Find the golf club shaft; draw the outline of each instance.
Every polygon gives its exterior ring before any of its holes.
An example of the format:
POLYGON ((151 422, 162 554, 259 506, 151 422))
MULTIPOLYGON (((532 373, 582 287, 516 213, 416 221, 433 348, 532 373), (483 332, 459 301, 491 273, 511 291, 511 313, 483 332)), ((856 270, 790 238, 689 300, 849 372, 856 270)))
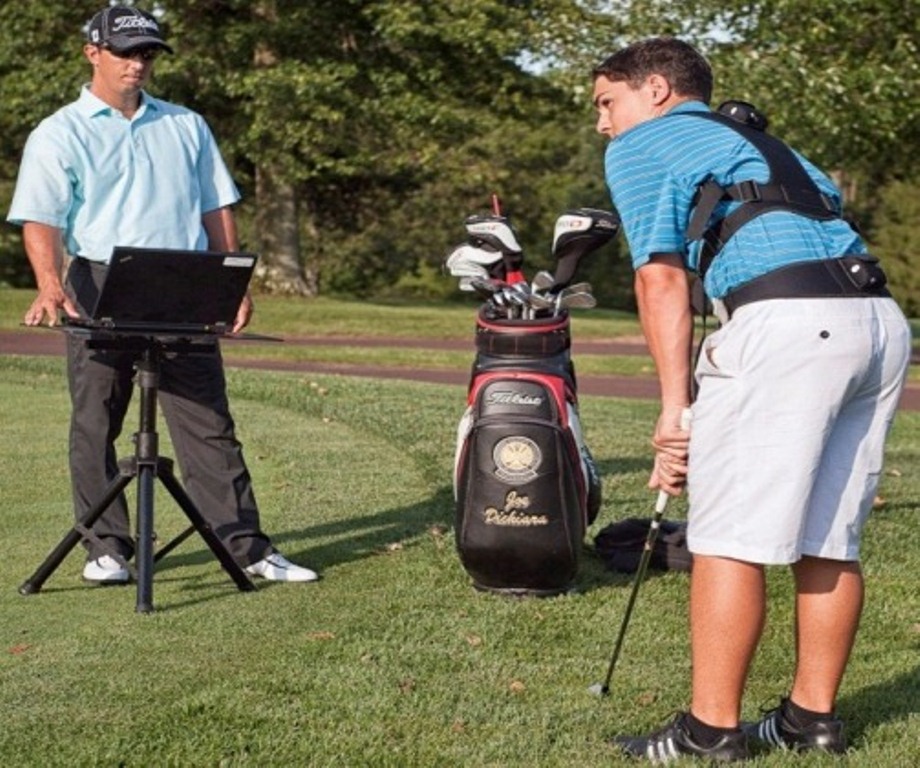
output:
POLYGON ((621 624, 619 632, 601 691, 603 695, 609 693, 609 687, 625 636, 638 593, 639 588, 645 576, 669 496, 666 492, 660 491, 657 498, 654 514, 645 542, 631 592, 621 624))
MULTIPOLYGON (((609 687, 620 652, 639 589, 648 567, 664 513, 669 499, 669 494, 662 490, 658 493, 653 516, 645 542, 633 586, 608 668, 607 674, 601 689, 601 695, 609 694, 609 687)), ((688 407, 683 410, 680 421, 680 429, 685 432, 690 430, 692 415, 692 410, 688 407)))

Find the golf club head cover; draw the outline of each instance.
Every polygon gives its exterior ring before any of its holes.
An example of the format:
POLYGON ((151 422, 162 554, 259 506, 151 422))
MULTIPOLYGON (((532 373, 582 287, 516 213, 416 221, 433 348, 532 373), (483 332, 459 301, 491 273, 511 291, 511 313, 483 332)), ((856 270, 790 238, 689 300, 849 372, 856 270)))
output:
POLYGON ((515 282, 523 278, 520 274, 524 258, 523 252, 513 228, 507 217, 499 215, 473 215, 466 218, 465 225, 468 235, 468 242, 474 247, 497 251, 501 254, 504 269, 503 274, 492 274, 492 276, 515 282))
POLYGON ((620 229, 620 217, 614 212, 590 208, 580 208, 567 211, 557 219, 554 229, 552 253, 557 262, 557 268, 555 274, 555 290, 565 287, 572 281, 581 259, 587 254, 596 250, 614 237, 620 229))
POLYGON ((483 248, 477 248, 467 243, 464 243, 454 247, 444 260, 443 267, 453 276, 461 278, 468 277, 495 277, 491 272, 497 267, 503 267, 502 254, 493 250, 487 250, 483 248))

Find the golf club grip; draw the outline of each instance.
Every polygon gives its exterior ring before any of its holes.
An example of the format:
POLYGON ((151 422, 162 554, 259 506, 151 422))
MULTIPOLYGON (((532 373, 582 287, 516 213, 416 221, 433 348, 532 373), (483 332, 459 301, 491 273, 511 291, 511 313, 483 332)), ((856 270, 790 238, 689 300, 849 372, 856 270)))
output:
MULTIPOLYGON (((655 515, 660 519, 666 508, 669 498, 669 494, 662 490, 659 491, 654 509, 655 515)), ((692 420, 692 412, 691 408, 687 407, 681 411, 680 426, 681 431, 688 432, 690 428, 692 420)))

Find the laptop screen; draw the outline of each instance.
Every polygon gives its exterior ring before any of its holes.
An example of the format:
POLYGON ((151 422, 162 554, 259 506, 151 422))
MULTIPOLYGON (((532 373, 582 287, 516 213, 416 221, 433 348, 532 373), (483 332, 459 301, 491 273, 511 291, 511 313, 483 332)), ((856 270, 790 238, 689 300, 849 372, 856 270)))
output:
POLYGON ((258 257, 251 253, 225 253, 209 251, 115 247, 108 270, 91 317, 95 322, 112 327, 139 324, 161 324, 173 326, 231 327, 244 297, 258 257))

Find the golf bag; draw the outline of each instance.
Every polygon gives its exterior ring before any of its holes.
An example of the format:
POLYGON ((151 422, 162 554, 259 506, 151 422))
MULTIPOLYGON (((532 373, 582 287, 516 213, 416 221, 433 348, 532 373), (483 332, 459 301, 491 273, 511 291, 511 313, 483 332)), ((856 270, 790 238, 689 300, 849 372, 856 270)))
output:
POLYGON ((583 439, 578 418, 575 371, 570 356, 570 325, 567 311, 551 317, 527 319, 501 319, 484 304, 476 319, 476 352, 468 393, 468 406, 458 426, 454 473, 457 543, 460 559, 477 589, 510 594, 548 596, 570 591, 576 576, 586 527, 596 518, 602 499, 597 469, 583 439))

